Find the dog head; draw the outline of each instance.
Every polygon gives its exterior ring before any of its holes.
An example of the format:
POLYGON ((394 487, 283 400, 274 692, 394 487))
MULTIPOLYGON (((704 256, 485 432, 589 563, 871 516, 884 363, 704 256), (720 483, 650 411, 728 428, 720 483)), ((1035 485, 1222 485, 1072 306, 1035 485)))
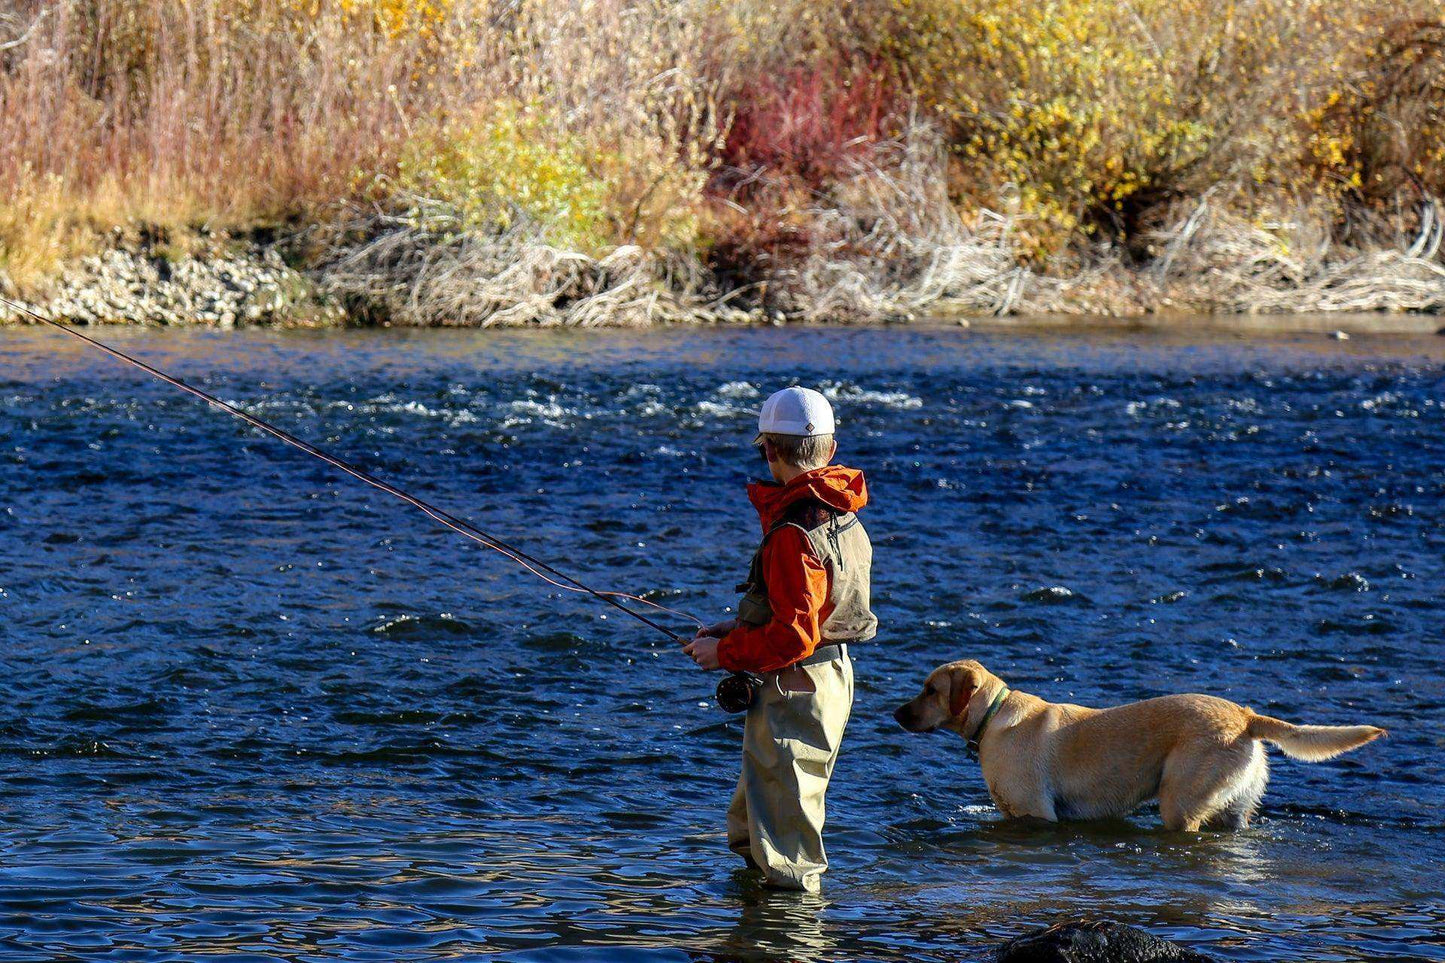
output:
POLYGON ((997 679, 975 660, 961 660, 936 668, 928 677, 920 694, 897 709, 893 717, 903 729, 913 732, 932 732, 940 728, 954 728, 964 732, 974 717, 986 711, 986 706, 977 705, 976 695, 982 691, 994 691, 989 683, 997 679))

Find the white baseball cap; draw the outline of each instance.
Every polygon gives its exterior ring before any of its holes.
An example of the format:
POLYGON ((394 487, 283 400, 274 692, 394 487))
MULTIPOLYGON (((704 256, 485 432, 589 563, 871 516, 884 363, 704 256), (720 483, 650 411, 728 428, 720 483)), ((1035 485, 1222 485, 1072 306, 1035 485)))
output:
POLYGON ((775 392, 764 402, 759 416, 758 429, 760 433, 772 433, 806 437, 833 434, 835 430, 835 417, 829 401, 816 390, 794 386, 775 392))

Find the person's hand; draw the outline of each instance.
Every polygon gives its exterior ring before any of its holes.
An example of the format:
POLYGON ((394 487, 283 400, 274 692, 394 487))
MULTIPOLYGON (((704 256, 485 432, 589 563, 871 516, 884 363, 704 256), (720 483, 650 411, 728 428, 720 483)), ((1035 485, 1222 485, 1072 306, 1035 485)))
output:
POLYGON ((727 635, 737 627, 737 619, 731 619, 716 623, 710 626, 703 627, 698 629, 696 634, 696 638, 710 637, 719 639, 727 635))
POLYGON ((707 636, 699 632, 698 636, 683 648, 683 653, 693 659, 699 667, 705 670, 715 670, 721 668, 717 653, 719 639, 711 636, 707 636))

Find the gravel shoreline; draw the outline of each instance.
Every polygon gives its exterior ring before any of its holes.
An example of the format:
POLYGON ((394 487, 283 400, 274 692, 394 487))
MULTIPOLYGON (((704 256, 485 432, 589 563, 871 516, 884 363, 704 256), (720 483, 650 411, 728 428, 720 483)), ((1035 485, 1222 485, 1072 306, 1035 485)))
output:
MULTIPOLYGON (((319 299, 312 279, 286 265, 275 248, 254 245, 237 251, 220 254, 171 258, 147 252, 117 248, 80 259, 66 268, 44 296, 17 302, 47 317, 76 324, 126 324, 228 328, 244 325, 342 324, 342 312, 319 299)), ((24 314, 0 303, 0 322, 26 322, 24 314)))

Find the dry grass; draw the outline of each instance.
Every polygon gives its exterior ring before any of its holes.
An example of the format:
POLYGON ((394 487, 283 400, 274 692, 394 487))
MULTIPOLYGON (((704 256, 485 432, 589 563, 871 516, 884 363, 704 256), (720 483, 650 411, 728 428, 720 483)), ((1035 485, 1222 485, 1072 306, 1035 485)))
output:
POLYGON ((1149 274, 1165 297, 1204 310, 1235 313, 1438 312, 1445 310, 1445 267, 1438 258, 1445 230, 1432 203, 1423 209, 1419 234, 1407 248, 1361 248, 1335 245, 1330 226, 1317 212, 1302 207, 1271 221, 1247 222, 1205 199, 1172 225, 1155 232, 1152 238, 1164 251, 1149 274))
POLYGON ((779 313, 798 321, 843 321, 909 317, 929 311, 1005 314, 1014 307, 1031 274, 1019 265, 1010 244, 1008 219, 992 213, 981 215, 981 229, 969 230, 945 196, 943 151, 924 126, 916 126, 901 140, 875 147, 823 203, 799 212, 816 241, 797 259, 770 272, 766 299, 743 290, 723 292, 698 258, 622 245, 599 258, 555 246, 540 223, 523 221, 493 233, 471 230, 450 205, 413 197, 404 214, 364 214, 329 244, 335 253, 322 270, 327 290, 369 320, 408 325, 634 325, 677 320, 750 320, 779 313))
POLYGON ((798 257, 772 273, 771 292, 775 308, 807 321, 905 319, 930 312, 1005 314, 1014 308, 1031 272, 1019 265, 1009 218, 984 209, 976 214, 976 227, 967 227, 946 193, 946 157, 941 143, 928 127, 914 122, 897 141, 880 144, 854 162, 829 194, 804 212, 811 241, 798 257))
POLYGON ((24 41, 6 52, 0 79, 0 180, 12 202, 29 195, 34 215, 0 222, 0 267, 22 284, 114 227, 185 232, 245 228, 306 216, 365 188, 370 177, 390 166, 411 121, 443 94, 431 60, 437 42, 420 36, 392 37, 358 21, 338 4, 270 0, 194 0, 184 3, 114 0, 11 1, 5 10, 8 21, 33 25, 24 41))
POLYGON ((509 326, 513 325, 638 326, 661 322, 727 319, 726 312, 705 287, 706 273, 698 262, 680 255, 666 256, 631 245, 616 247, 600 258, 551 245, 537 226, 523 221, 500 233, 465 229, 448 207, 417 198, 406 216, 369 213, 348 226, 352 243, 335 248, 339 253, 323 266, 324 292, 350 307, 352 316, 364 322, 416 326, 509 326))

